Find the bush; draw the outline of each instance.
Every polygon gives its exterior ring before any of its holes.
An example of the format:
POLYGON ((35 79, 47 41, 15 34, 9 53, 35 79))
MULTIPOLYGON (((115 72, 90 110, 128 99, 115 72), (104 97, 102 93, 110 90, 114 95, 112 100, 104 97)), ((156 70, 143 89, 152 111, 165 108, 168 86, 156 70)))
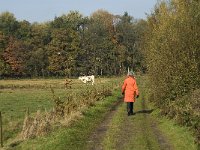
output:
POLYGON ((163 114, 176 119, 178 123, 192 127, 197 137, 197 141, 199 141, 199 103, 200 75, 200 43, 199 39, 200 31, 200 1, 190 0, 192 1, 184 0, 172 0, 170 1, 162 1, 158 3, 154 13, 151 14, 148 18, 148 30, 145 36, 145 49, 144 53, 146 58, 148 72, 151 90, 151 98, 159 108, 161 108, 163 114))

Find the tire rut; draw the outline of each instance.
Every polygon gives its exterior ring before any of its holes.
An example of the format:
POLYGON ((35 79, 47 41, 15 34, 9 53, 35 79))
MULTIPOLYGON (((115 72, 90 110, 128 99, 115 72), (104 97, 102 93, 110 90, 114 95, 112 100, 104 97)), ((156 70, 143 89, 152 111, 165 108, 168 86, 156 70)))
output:
MULTIPOLYGON (((174 149, 171 144, 170 144, 168 140, 161 132, 158 128, 157 123, 157 121, 156 120, 151 118, 148 114, 152 112, 154 110, 149 110, 149 113, 143 113, 145 122, 149 122, 149 124, 158 142, 160 149, 161 150, 172 150, 174 149), (148 120, 150 121, 147 121, 148 120)), ((142 109, 147 112, 148 111, 147 108, 146 103, 144 97, 142 97, 143 101, 142 102, 142 109)), ((150 141, 147 139, 146 138, 148 149, 152 149, 152 147, 150 141)))
MULTIPOLYGON (((120 126, 120 130, 118 134, 119 135, 120 135, 116 143, 115 144, 115 149, 118 150, 125 149, 126 145, 131 143, 133 139, 138 137, 134 137, 137 132, 142 134, 146 144, 146 149, 150 150, 155 149, 155 143, 152 143, 152 142, 148 134, 149 134, 149 130, 151 131, 154 137, 158 144, 160 150, 172 150, 174 149, 172 145, 170 144, 168 140, 162 133, 159 129, 157 124, 158 124, 157 120, 152 118, 149 114, 154 110, 148 110, 144 97, 142 97, 142 103, 141 101, 142 106, 142 110, 136 112, 136 115, 141 114, 140 118, 141 124, 140 126, 135 126, 135 122, 136 120, 125 115, 124 118, 125 116, 122 126, 120 126)), ((104 119, 93 132, 92 132, 88 141, 88 150, 103 150, 103 147, 102 142, 109 128, 114 115, 117 113, 117 110, 122 102, 122 98, 118 98, 118 99, 113 105, 113 106, 107 114, 106 114, 104 119)))
POLYGON ((88 150, 103 150, 103 146, 101 145, 103 137, 105 136, 107 130, 108 130, 110 122, 111 121, 113 117, 116 112, 116 111, 120 104, 122 104, 122 99, 120 96, 115 103, 113 105, 108 113, 106 114, 104 119, 101 124, 99 124, 97 128, 92 133, 89 138, 88 143, 88 150))

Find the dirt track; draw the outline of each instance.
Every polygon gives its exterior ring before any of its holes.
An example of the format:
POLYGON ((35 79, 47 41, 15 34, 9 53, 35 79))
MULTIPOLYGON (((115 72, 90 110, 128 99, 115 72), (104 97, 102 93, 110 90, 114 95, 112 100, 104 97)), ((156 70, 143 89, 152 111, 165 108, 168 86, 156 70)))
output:
POLYGON ((88 143, 88 149, 93 150, 102 150, 103 148, 103 147, 102 143, 101 143, 108 129, 112 119, 115 114, 116 112, 117 114, 117 109, 122 103, 122 101, 120 97, 117 102, 114 104, 113 105, 109 112, 106 115, 103 122, 94 130, 90 136, 88 143))
POLYGON ((102 122, 91 134, 88 143, 88 149, 93 150, 100 150, 109 149, 124 150, 128 149, 143 150, 149 149, 172 150, 173 148, 166 137, 162 133, 157 126, 157 121, 151 115, 152 109, 149 110, 147 106, 146 107, 146 102, 143 96, 135 104, 134 109, 136 114, 133 116, 127 116, 125 106, 122 102, 122 98, 118 100, 118 101, 108 113, 102 122), (112 120, 117 120, 118 118, 118 123, 112 120))

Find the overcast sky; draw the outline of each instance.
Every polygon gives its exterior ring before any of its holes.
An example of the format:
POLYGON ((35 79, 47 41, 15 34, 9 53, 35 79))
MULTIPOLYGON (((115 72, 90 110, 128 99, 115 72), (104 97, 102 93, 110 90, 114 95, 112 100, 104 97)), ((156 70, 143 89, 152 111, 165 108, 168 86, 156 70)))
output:
POLYGON ((14 14, 18 21, 19 20, 26 20, 30 22, 42 22, 49 21, 53 20, 55 16, 61 16, 62 14, 66 14, 71 10, 76 10, 78 11, 85 16, 91 16, 89 15, 99 9, 103 9, 108 11, 113 14, 118 15, 123 15, 125 11, 127 11, 129 15, 133 16, 136 19, 142 18, 145 19, 146 17, 145 13, 150 14, 154 7, 157 1, 158 0, 0 0, 0 13, 7 11, 8 11, 14 14))

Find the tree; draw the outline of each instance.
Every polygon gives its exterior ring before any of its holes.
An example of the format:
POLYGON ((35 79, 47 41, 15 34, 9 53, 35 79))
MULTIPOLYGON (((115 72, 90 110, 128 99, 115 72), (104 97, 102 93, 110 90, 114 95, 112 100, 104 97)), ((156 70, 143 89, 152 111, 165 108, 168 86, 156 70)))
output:
POLYGON ((3 58, 5 62, 9 65, 11 69, 10 74, 13 76, 17 76, 21 77, 21 76, 25 75, 26 62, 28 54, 27 52, 28 50, 28 46, 24 43, 11 37, 10 37, 8 45, 3 54, 3 58))
MULTIPOLYGON (((109 59, 111 55, 112 51, 114 44, 113 46, 112 38, 114 34, 113 25, 113 20, 114 16, 106 11, 100 10, 98 10, 91 15, 90 20, 88 27, 86 31, 86 43, 85 45, 88 68, 86 73, 90 72, 97 75, 103 75, 110 74, 111 68, 107 65, 110 64, 109 59)), ((111 58, 110 61, 112 60, 111 58)))
POLYGON ((0 76, 4 76, 9 74, 10 72, 9 73, 10 69, 8 63, 7 65, 3 57, 3 55, 4 51, 7 46, 8 42, 8 38, 7 35, 6 37, 4 33, 0 31, 0 76))
POLYGON ((136 39, 136 34, 134 29, 134 25, 133 18, 131 16, 130 17, 126 11, 124 14, 124 15, 119 17, 119 20, 116 26, 116 36, 118 43, 118 45, 123 45, 125 48, 125 52, 124 52, 126 56, 127 57, 125 62, 124 62, 122 66, 123 72, 127 72, 126 71, 128 67, 135 70, 136 68, 136 64, 134 63, 137 56, 135 58, 134 56, 136 51, 135 47, 136 39))
POLYGON ((148 18, 148 31, 146 35, 146 58, 148 65, 148 70, 152 87, 152 94, 159 107, 160 106, 167 107, 170 102, 175 100, 177 97, 181 97, 189 93, 190 93, 191 89, 198 89, 200 80, 199 75, 199 39, 198 37, 200 28, 199 27, 199 21, 197 16, 195 12, 199 9, 199 3, 194 1, 177 0, 168 3, 166 2, 161 2, 156 9, 154 14, 148 18))
POLYGON ((67 14, 65 14, 59 17, 55 17, 54 19, 55 20, 50 23, 52 29, 53 28, 69 28, 76 31, 77 30, 78 30, 80 25, 81 25, 83 17, 78 11, 71 11, 67 14))
POLYGON ((77 56, 77 52, 79 49, 79 45, 80 43, 78 34, 74 31, 69 29, 55 29, 53 30, 51 38, 52 38, 51 42, 47 45, 48 53, 49 67, 48 67, 51 74, 56 75, 68 76, 69 77, 73 75, 73 72, 75 68, 75 61, 77 56))
POLYGON ((6 12, 4 12, 0 14, 0 30, 6 35, 14 35, 17 30, 19 26, 19 25, 16 19, 12 13, 6 12))
POLYGON ((25 21, 18 22, 18 28, 15 33, 15 37, 18 39, 23 40, 29 40, 31 37, 31 24, 27 21, 23 20, 25 21))

